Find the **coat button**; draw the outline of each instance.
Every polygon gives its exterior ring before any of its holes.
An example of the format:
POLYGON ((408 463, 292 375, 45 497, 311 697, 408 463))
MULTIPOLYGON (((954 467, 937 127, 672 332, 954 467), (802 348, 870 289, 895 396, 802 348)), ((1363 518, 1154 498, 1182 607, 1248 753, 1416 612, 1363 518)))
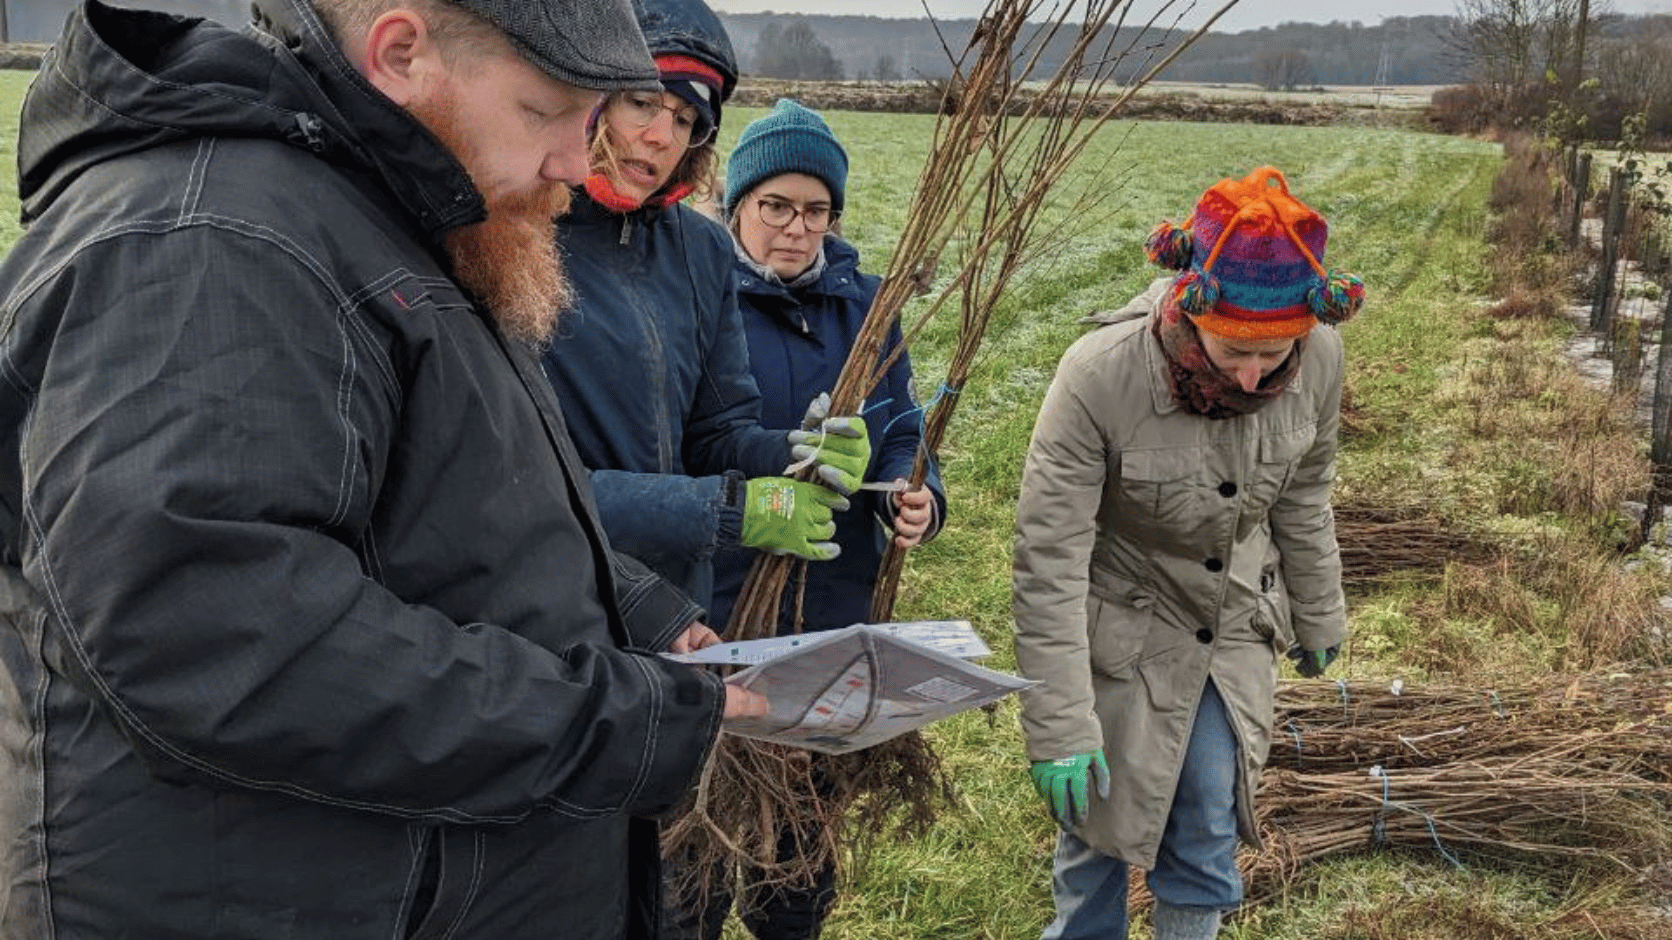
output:
POLYGON ((1227 481, 1221 483, 1218 488, 1218 492, 1222 497, 1229 498, 1235 496, 1238 491, 1238 486, 1233 482, 1227 481))
POLYGON ((1204 627, 1199 629, 1195 632, 1195 636, 1198 641, 1204 644, 1212 643, 1214 637, 1213 632, 1209 629, 1204 627))
POLYGON ((1220 572, 1223 568, 1223 562, 1216 557, 1210 557, 1204 561, 1204 566, 1208 572, 1220 572))

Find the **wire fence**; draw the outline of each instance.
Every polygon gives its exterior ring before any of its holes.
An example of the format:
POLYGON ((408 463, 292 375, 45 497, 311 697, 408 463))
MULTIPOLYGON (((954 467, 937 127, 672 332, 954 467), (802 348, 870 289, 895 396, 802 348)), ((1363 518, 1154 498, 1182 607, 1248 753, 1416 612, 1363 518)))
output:
POLYGON ((1597 352, 1610 360, 1615 390, 1638 393, 1640 407, 1647 396, 1651 456, 1655 480, 1647 521, 1658 517, 1658 508, 1672 502, 1672 356, 1672 226, 1665 186, 1657 181, 1672 172, 1672 161, 1663 169, 1650 171, 1642 160, 1615 160, 1613 165, 1599 168, 1598 154, 1572 146, 1562 156, 1560 185, 1555 187, 1554 204, 1560 231, 1570 247, 1593 258, 1589 282, 1589 329, 1597 341, 1597 352))

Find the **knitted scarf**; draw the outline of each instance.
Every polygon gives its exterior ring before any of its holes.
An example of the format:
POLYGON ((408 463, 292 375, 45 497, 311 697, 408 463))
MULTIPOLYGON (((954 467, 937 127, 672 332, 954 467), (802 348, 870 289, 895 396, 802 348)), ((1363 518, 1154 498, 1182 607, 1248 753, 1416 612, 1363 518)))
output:
POLYGON ((1216 420, 1253 413, 1275 399, 1297 375, 1305 338, 1297 339, 1291 354, 1251 392, 1244 391, 1236 380, 1224 374, 1209 360, 1195 326, 1171 299, 1163 303, 1153 322, 1152 331, 1160 344, 1168 365, 1168 380, 1173 397, 1186 411, 1216 420))

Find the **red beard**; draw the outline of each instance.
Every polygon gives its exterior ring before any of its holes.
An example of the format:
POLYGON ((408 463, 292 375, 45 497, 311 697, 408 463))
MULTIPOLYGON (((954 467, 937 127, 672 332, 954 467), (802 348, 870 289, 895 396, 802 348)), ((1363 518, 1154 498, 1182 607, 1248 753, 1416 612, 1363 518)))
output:
MULTIPOLYGON (((484 189, 487 220, 448 232, 442 239, 458 282, 473 292, 485 305, 491 317, 506 335, 536 349, 550 341, 559 317, 572 300, 572 292, 554 242, 554 220, 568 211, 571 199, 569 188, 561 183, 544 183, 532 191, 515 193, 484 189)), ((457 99, 449 91, 430 101, 414 104, 410 111, 439 139, 476 180, 481 151, 464 128, 457 99)))

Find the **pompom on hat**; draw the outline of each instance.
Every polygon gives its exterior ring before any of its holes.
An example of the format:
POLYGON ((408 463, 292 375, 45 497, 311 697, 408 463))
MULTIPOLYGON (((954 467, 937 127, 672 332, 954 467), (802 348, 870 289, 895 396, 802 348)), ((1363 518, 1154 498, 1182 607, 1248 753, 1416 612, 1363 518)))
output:
POLYGON ((1250 340, 1295 338, 1306 334, 1315 323, 1339 324, 1352 317, 1362 306, 1365 294, 1363 281, 1356 276, 1322 267, 1328 231, 1326 219, 1290 194, 1285 176, 1277 168, 1265 165, 1240 180, 1224 179, 1204 192, 1184 229, 1165 221, 1156 227, 1145 242, 1146 254, 1153 263, 1182 272, 1175 282, 1173 299, 1200 329, 1226 338, 1250 340))

